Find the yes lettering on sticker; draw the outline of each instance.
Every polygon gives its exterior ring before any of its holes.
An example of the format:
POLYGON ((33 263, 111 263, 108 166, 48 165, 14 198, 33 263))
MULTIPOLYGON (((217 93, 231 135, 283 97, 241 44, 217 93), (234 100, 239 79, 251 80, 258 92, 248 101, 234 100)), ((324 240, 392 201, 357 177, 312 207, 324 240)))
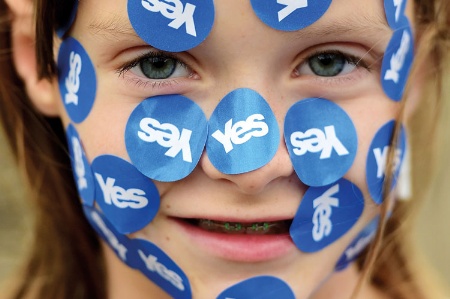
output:
MULTIPOLYGON (((377 167, 377 178, 381 179, 386 173, 386 167, 387 163, 388 153, 390 149, 390 146, 386 146, 382 148, 384 149, 378 148, 373 149, 373 153, 376 161, 377 167)), ((401 160, 403 156, 402 150, 400 149, 395 149, 395 154, 394 158, 391 173, 395 173, 399 172, 401 163, 401 160)))
POLYGON ((313 227, 312 234, 314 241, 318 242, 330 234, 333 226, 333 224, 330 218, 332 214, 332 207, 339 207, 339 199, 331 196, 336 195, 339 191, 339 185, 337 184, 332 187, 328 190, 321 196, 313 200, 313 204, 314 212, 312 219, 313 227))
POLYGON ((71 138, 72 143, 72 147, 74 152, 74 169, 76 174, 77 180, 77 185, 79 189, 80 190, 89 188, 88 187, 88 185, 87 180, 85 176, 86 175, 86 171, 83 159, 83 154, 81 145, 78 138, 74 137, 71 138))
POLYGON ((278 12, 278 18, 279 22, 280 22, 294 12, 295 10, 308 7, 308 0, 277 0, 277 3, 285 6, 284 8, 279 11, 278 12))
POLYGON ((82 65, 82 63, 80 55, 72 51, 69 59, 70 70, 65 80, 65 84, 67 91, 64 98, 66 104, 71 104, 78 105, 78 96, 77 94, 79 90, 80 86, 80 76, 82 65))
POLYGON ((406 6, 406 1, 408 0, 384 0, 384 6, 386 17, 387 20, 389 25, 392 29, 397 30, 402 28, 403 19, 407 18, 404 13, 406 6))
POLYGON ((408 31, 404 31, 402 37, 401 41, 400 46, 397 52, 392 55, 390 61, 390 68, 385 72, 384 80, 391 80, 396 83, 399 83, 400 72, 404 66, 406 57, 408 53, 411 49, 411 36, 408 31))

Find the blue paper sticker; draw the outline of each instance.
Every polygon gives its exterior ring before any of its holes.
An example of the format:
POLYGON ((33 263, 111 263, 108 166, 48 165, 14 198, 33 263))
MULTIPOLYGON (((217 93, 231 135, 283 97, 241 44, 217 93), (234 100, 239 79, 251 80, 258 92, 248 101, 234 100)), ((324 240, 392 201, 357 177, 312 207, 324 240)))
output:
POLYGON ((106 217, 117 230, 122 234, 131 233, 143 228, 154 218, 159 208, 160 202, 159 192, 153 182, 143 175, 132 165, 126 161, 118 157, 109 155, 103 155, 95 158, 92 164, 92 169, 96 183, 96 201, 106 217))
POLYGON ((196 166, 202 154, 207 139, 207 120, 202 110, 196 103, 181 95, 164 95, 146 99, 137 106, 130 116, 126 126, 125 139, 126 147, 131 160, 137 169, 148 177, 158 181, 169 182, 181 180, 192 172, 196 166))
POLYGON ((87 53, 83 47, 76 39, 69 37, 62 42, 59 52, 58 59, 58 81, 60 94, 66 110, 71 120, 75 123, 80 123, 88 116, 94 103, 96 92, 96 76, 94 67, 87 53))
POLYGON ((245 280, 234 285, 222 292, 216 299, 271 299, 276 298, 291 299, 295 299, 295 295, 287 283, 280 279, 275 277, 269 276, 258 276, 260 277, 255 277, 245 280))
MULTIPOLYGON (((391 145, 391 140, 395 125, 395 121, 390 121, 383 126, 376 134, 370 146, 367 158, 366 173, 366 178, 369 191, 372 198, 377 204, 381 204, 383 200, 382 197, 382 193, 386 171, 386 165, 391 145)), ((391 190, 395 187, 399 175, 402 162, 405 155, 406 147, 406 134, 404 128, 402 126, 397 147, 395 150, 395 154, 391 171, 393 173, 391 185, 391 190)))
POLYGON ((205 40, 212 28, 215 14, 213 0, 128 0, 128 14, 131 24, 138 35, 146 42, 152 46, 161 50, 176 52, 185 51, 195 47, 205 40))
POLYGON ((351 229, 360 217, 364 208, 364 199, 362 193, 357 186, 345 179, 342 179, 337 182, 328 186, 318 187, 310 187, 306 192, 290 227, 290 235, 297 247, 304 252, 315 252, 321 250, 337 240, 351 229))
POLYGON ((293 31, 302 29, 314 23, 323 16, 328 9, 331 3, 331 0, 317 0, 313 1, 303 0, 251 0, 252 6, 257 16, 267 25, 278 30, 287 31, 293 31))
POLYGON ((93 208, 83 205, 84 214, 93 228, 96 232, 110 247, 122 261, 128 265, 133 259, 132 255, 135 253, 129 248, 129 239, 125 236, 116 231, 114 227, 109 222, 101 213, 93 208))
POLYGON ((66 133, 74 178, 75 180, 80 197, 84 204, 91 206, 93 205, 95 192, 95 185, 93 176, 90 165, 88 161, 85 153, 79 136, 75 128, 72 124, 69 124, 66 133))
POLYGON ((384 91, 388 97, 395 101, 400 101, 402 97, 412 64, 414 56, 414 43, 413 36, 409 22, 407 18, 403 18, 402 24, 400 26, 402 29, 395 30, 385 52, 382 64, 381 77, 382 86, 384 91))
POLYGON ((395 29, 399 29, 403 21, 402 19, 406 17, 404 14, 407 2, 407 0, 384 0, 384 6, 385 10, 386 18, 390 27, 395 30, 395 29))
POLYGON ((159 248, 156 245, 145 240, 137 239, 131 239, 130 241, 131 245, 137 253, 133 256, 137 259, 131 263, 137 267, 145 276, 156 284, 174 298, 181 299, 188 299, 192 298, 191 286, 187 277, 180 267, 178 267, 174 261, 159 248))
POLYGON ((372 241, 375 237, 378 227, 379 217, 376 217, 361 231, 353 241, 346 249, 341 257, 338 261, 335 267, 335 271, 341 271, 347 268, 350 264, 356 260, 361 253, 372 241))
POLYGON ((79 0, 73 0, 69 1, 65 1, 65 5, 66 5, 70 3, 72 7, 70 7, 70 13, 69 18, 68 18, 64 20, 64 24, 60 24, 60 27, 56 29, 56 33, 59 38, 63 38, 66 33, 68 32, 75 20, 78 9, 78 4, 79 0))
POLYGON ((323 186, 328 185, 342 178, 352 165, 357 151, 357 133, 352 121, 345 111, 336 104, 328 100, 316 98, 310 98, 299 101, 292 106, 287 113, 284 126, 284 138, 295 170, 298 176, 303 183, 310 186, 323 186))
POLYGON ((279 146, 280 138, 280 134, 277 121, 269 105, 262 96, 252 89, 242 88, 233 91, 226 95, 218 105, 212 114, 209 121, 209 134, 206 146, 208 156, 212 164, 221 172, 227 174, 238 174, 248 172, 259 168, 267 164, 274 156, 279 146))

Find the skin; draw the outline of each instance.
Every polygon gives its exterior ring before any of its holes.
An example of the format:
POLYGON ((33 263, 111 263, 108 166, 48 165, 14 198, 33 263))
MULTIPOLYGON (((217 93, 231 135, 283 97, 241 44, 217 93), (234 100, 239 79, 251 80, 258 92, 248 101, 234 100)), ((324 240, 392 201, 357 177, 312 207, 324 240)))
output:
MULTIPOLYGON (((279 277, 289 284, 298 298, 349 298, 360 276, 353 266, 338 274, 332 274, 334 266, 344 250, 357 234, 379 211, 369 198, 365 178, 366 155, 374 135, 383 124, 397 117, 399 105, 386 97, 381 88, 380 79, 381 57, 392 34, 385 21, 382 1, 334 0, 326 14, 313 25, 298 32, 281 33, 263 24, 252 11, 249 1, 235 0, 215 0, 216 18, 212 32, 202 44, 191 50, 176 55, 190 67, 185 76, 155 84, 134 70, 118 75, 117 70, 125 63, 153 49, 140 39, 131 29, 126 12, 126 1, 86 0, 80 2, 77 18, 70 34, 83 44, 96 68, 98 84, 97 97, 90 115, 83 123, 76 125, 88 157, 91 161, 101 154, 113 154, 129 160, 123 139, 127 119, 135 107, 145 98, 165 94, 182 94, 197 102, 208 117, 222 98, 232 90, 243 87, 257 90, 270 105, 281 127, 288 108, 300 99, 311 97, 323 97, 331 100, 341 106, 354 122, 358 136, 358 152, 353 165, 345 176, 362 190, 366 203, 362 217, 352 229, 335 243, 314 254, 305 254, 295 248, 280 258, 258 262, 236 262, 219 257, 192 242, 168 217, 190 217, 207 216, 212 219, 227 217, 246 219, 293 218, 307 187, 296 177, 283 140, 273 160, 263 167, 248 173, 236 175, 225 175, 213 167, 205 152, 193 173, 181 181, 170 183, 155 182, 161 196, 161 207, 155 219, 147 227, 131 236, 151 240, 172 258, 188 276, 195 298, 215 298, 221 291, 244 279, 260 275, 271 275, 279 277), (336 49, 361 58, 371 68, 356 67, 347 73, 333 78, 318 77, 298 67, 315 51, 336 49), (320 36, 317 31, 327 31, 340 21, 345 20, 352 29, 354 19, 369 27, 362 30, 351 30, 320 36)), ((105 244, 105 253, 108 269, 108 287, 110 298, 163 298, 167 295, 141 274, 122 264, 105 244)), ((32 78, 34 65, 28 67, 23 65, 22 58, 34 59, 28 43, 22 52, 15 51, 15 60, 19 73, 25 80, 32 100, 43 113, 61 117, 66 127, 70 121, 61 102, 56 79, 47 84, 32 78)), ((28 1, 6 1, 16 13, 15 28, 28 28, 26 21, 30 14, 28 1)), ((376 290, 370 286, 363 288, 358 298, 385 298, 376 290)), ((16 34, 15 49, 22 45, 16 34)))

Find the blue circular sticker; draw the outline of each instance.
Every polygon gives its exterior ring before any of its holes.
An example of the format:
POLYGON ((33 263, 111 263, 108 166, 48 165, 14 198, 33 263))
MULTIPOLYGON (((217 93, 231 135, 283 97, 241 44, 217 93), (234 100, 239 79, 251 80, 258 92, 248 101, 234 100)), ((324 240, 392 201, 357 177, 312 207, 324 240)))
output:
MULTIPOLYGON (((376 134, 370 146, 367 158, 366 173, 366 178, 369 191, 371 196, 375 203, 380 204, 383 202, 382 196, 383 196, 382 192, 385 179, 388 155, 391 147, 391 141, 395 125, 395 121, 390 121, 383 126, 376 134)), ((402 126, 394 157, 392 168, 392 173, 391 190, 395 187, 399 175, 402 162, 405 155, 406 147, 406 134, 404 128, 402 126)))
POLYGON ((161 50, 176 52, 185 51, 195 47, 205 40, 212 28, 215 14, 213 0, 208 0, 128 0, 128 14, 131 24, 138 35, 146 42, 152 46, 161 50))
POLYGON ((357 133, 352 121, 345 111, 336 104, 328 100, 316 98, 310 98, 299 101, 292 106, 287 113, 284 126, 284 138, 295 170, 298 176, 303 183, 310 186, 324 186, 332 183, 342 178, 352 165, 357 151, 357 133))
POLYGON ((303 0, 251 0, 252 6, 257 16, 267 25, 278 30, 287 31, 293 31, 302 29, 314 23, 323 16, 328 9, 331 3, 331 0, 317 0, 313 1, 303 0))
POLYGON ((146 99, 137 106, 130 116, 126 126, 125 137, 126 147, 131 160, 137 169, 146 176, 157 181, 170 182, 180 180, 190 174, 196 166, 203 152, 207 136, 207 120, 202 110, 196 103, 181 95, 164 95, 146 99))
POLYGON ((379 217, 376 217, 361 231, 353 241, 346 249, 341 257, 338 261, 335 267, 335 271, 341 271, 347 268, 352 262, 356 260, 363 250, 371 243, 375 236, 378 228, 379 217))
POLYGON ((66 134, 71 161, 73 174, 80 197, 84 204, 92 206, 94 201, 95 187, 94 179, 92 174, 91 167, 88 161, 85 153, 79 136, 75 128, 72 124, 69 124, 66 131, 66 134))
POLYGON ((136 253, 130 250, 130 246, 129 239, 124 235, 120 234, 102 214, 94 208, 83 205, 84 214, 93 228, 99 236, 103 239, 122 261, 128 265, 135 259, 131 256, 136 253))
POLYGON ((96 76, 94 67, 87 53, 83 47, 76 39, 69 37, 62 42, 58 56, 58 81, 60 94, 66 110, 71 120, 75 123, 80 123, 88 116, 93 106, 96 94, 96 76))
POLYGON ((56 29, 56 33, 59 38, 63 38, 66 33, 68 32, 72 25, 75 20, 78 8, 78 6, 79 0, 72 0, 70 1, 65 1, 65 4, 70 4, 70 13, 69 18, 65 19, 63 24, 61 24, 59 28, 56 29))
POLYGON ((359 219, 364 208, 364 199, 362 193, 357 186, 345 179, 342 179, 337 182, 328 186, 318 187, 310 187, 306 192, 290 227, 290 235, 297 247, 304 252, 315 252, 321 250, 337 240, 343 235, 348 232, 359 219))
POLYGON ((280 279, 275 277, 269 276, 258 276, 245 280, 234 285, 222 292, 216 299, 261 299, 268 298, 266 299, 276 298, 291 299, 295 299, 295 295, 287 283, 280 279))
POLYGON ((140 270, 145 276, 156 284, 174 298, 181 299, 188 299, 192 298, 192 295, 190 283, 187 277, 180 267, 166 254, 162 250, 152 243, 148 241, 139 239, 130 239, 131 247, 137 252, 133 256, 135 260, 131 262, 134 266, 133 268, 140 270))
POLYGON ((262 96, 252 89, 242 88, 233 91, 226 95, 218 105, 212 114, 209 121, 209 134, 206 146, 208 156, 212 164, 221 172, 227 174, 238 174, 248 172, 259 168, 267 164, 274 156, 279 146, 280 138, 280 134, 277 121, 269 105, 262 96))
POLYGON ((106 217, 117 230, 122 234, 131 233, 139 230, 146 226, 155 216, 159 208, 160 202, 160 197, 157 189, 153 182, 143 175, 132 165, 126 161, 118 157, 109 155, 104 155, 96 157, 92 164, 92 169, 96 183, 96 201, 106 217))
POLYGON ((383 89, 388 97, 395 101, 400 101, 402 97, 412 64, 414 57, 414 43, 413 36, 409 22, 406 17, 402 19, 401 29, 394 31, 393 35, 384 54, 381 72, 381 80, 383 89))
POLYGON ((402 19, 406 17, 404 13, 405 12, 406 4, 407 0, 384 0, 384 6, 385 10, 386 18, 390 27, 395 30, 395 29, 399 29, 403 21, 402 19))

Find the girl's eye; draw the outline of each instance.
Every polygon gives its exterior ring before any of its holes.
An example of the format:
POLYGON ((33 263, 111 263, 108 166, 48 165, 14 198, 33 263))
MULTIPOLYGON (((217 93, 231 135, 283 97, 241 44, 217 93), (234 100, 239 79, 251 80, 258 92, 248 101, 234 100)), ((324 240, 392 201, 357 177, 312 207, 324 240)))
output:
POLYGON ((361 65, 364 66, 362 61, 359 58, 338 52, 332 51, 327 52, 323 52, 314 54, 307 58, 306 61, 301 64, 297 67, 295 71, 296 75, 314 75, 322 77, 334 77, 339 75, 343 75, 347 74, 351 72, 357 67, 361 65))

